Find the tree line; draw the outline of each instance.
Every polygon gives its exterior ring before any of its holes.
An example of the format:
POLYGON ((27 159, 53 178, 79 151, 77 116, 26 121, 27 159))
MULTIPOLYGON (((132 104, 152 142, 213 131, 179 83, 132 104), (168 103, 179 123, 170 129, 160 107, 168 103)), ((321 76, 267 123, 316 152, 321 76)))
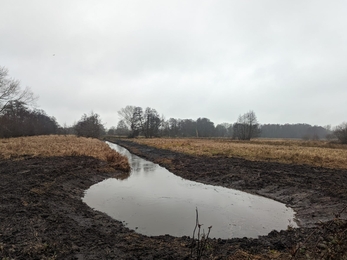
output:
MULTIPOLYGON (((315 140, 323 138, 336 138, 343 143, 347 143, 347 123, 343 123, 333 129, 330 127, 312 126, 307 124, 287 124, 283 125, 275 124, 267 124, 261 125, 258 121, 255 112, 251 110, 243 114, 239 115, 235 123, 224 123, 215 125, 209 118, 201 117, 195 120, 189 119, 169 118, 167 121, 164 116, 160 116, 156 109, 148 107, 144 109, 137 106, 127 106, 118 111, 118 114, 121 119, 118 123, 117 127, 111 127, 107 132, 109 134, 131 137, 133 138, 141 135, 147 138, 158 137, 224 137, 242 140, 249 140, 256 137, 275 138, 301 138, 306 140, 311 139, 315 140)), ((93 112, 89 115, 83 114, 80 120, 71 127, 60 127, 55 118, 46 114, 45 111, 37 109, 31 107, 37 99, 30 88, 21 89, 19 81, 13 79, 8 76, 8 70, 4 67, 0 67, 0 138, 36 135, 57 134, 75 134, 81 136, 97 138, 107 133, 102 123, 99 115, 93 112)))
POLYGON ((249 140, 256 137, 267 138, 286 138, 310 140, 317 140, 331 137, 332 133, 330 126, 323 127, 321 126, 312 126, 308 124, 260 124, 254 111, 250 111, 244 114, 240 115, 235 123, 224 123, 215 125, 209 118, 198 118, 197 120, 172 118, 165 120, 164 116, 160 117, 158 112, 154 109, 147 107, 145 111, 141 107, 131 106, 127 106, 118 111, 118 114, 121 119, 116 127, 112 127, 108 130, 108 134, 118 135, 131 137, 135 137, 141 134, 146 137, 212 137, 224 137, 242 140, 249 140), (150 124, 151 134, 147 134, 147 129, 150 124), (154 120, 155 124, 150 123, 154 120))
POLYGON ((320 126, 314 126, 307 124, 286 124, 282 125, 278 124, 265 124, 261 126, 261 137, 266 138, 290 138, 294 139, 313 140, 317 140, 327 138, 329 139, 332 132, 329 126, 324 127, 320 126))
POLYGON ((149 107, 145 109, 137 106, 127 106, 119 111, 118 112, 120 118, 122 118, 118 123, 117 128, 113 127, 108 131, 108 134, 126 135, 129 137, 135 137, 142 135, 147 138, 164 136, 167 137, 230 137, 242 140, 249 140, 252 138, 258 137, 260 133, 260 126, 254 111, 250 111, 240 116, 235 124, 230 124, 226 123, 215 125, 210 119, 203 117, 196 119, 198 120, 186 119, 180 119, 172 118, 165 120, 164 116, 160 116, 158 112, 154 109, 149 107))
POLYGON ((3 138, 38 135, 44 135, 57 133, 59 127, 54 117, 50 117, 42 110, 30 108, 30 105, 34 104, 37 98, 33 93, 30 88, 21 89, 19 81, 9 77, 8 70, 4 67, 0 67, 0 137, 3 138))
POLYGON ((10 101, 3 107, 0 116, 0 137, 4 138, 24 136, 43 135, 56 134, 59 127, 57 123, 55 118, 47 115, 43 110, 33 109, 29 109, 24 102, 16 101, 10 101))

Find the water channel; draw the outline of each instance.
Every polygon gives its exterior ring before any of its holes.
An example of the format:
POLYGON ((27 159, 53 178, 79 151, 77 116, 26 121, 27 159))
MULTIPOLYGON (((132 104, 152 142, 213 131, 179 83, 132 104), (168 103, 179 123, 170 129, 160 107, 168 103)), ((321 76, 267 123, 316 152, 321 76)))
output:
POLYGON ((107 143, 111 148, 128 157, 132 169, 128 178, 124 179, 111 178, 91 186, 85 193, 83 201, 91 207, 121 221, 128 227, 139 233, 150 236, 155 235, 192 236, 196 218, 196 208, 198 208, 200 222, 207 232, 208 226, 212 226, 210 237, 220 238, 249 237, 256 237, 267 234, 273 230, 284 230, 290 224, 295 227, 294 216, 295 212, 283 204, 270 199, 223 187, 208 185, 186 180, 173 174, 164 168, 158 165, 132 154, 124 148, 115 144, 107 143))

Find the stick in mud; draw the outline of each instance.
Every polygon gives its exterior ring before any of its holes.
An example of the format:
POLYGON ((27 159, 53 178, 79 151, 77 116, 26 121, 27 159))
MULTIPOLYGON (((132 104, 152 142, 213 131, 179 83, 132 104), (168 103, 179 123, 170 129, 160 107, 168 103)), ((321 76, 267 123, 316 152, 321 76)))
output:
POLYGON ((196 259, 199 260, 203 255, 205 248, 206 250, 208 238, 211 230, 212 226, 208 227, 208 232, 206 236, 204 231, 204 229, 202 234, 200 237, 201 228, 202 224, 199 224, 198 210, 196 207, 196 224, 193 233, 191 249, 191 256, 193 259, 193 254, 195 246, 196 248, 196 259), (198 227, 198 232, 197 241, 195 241, 195 236, 196 230, 198 227))

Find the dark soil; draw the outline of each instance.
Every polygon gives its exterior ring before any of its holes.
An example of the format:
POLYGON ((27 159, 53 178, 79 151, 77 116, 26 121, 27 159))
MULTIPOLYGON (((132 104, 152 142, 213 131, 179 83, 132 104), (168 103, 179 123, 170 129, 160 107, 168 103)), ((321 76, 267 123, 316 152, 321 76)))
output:
MULTIPOLYGON (((0 160, 0 259, 190 259, 192 240, 188 237, 177 238, 169 236, 150 237, 138 234, 127 228, 120 222, 90 208, 82 202, 83 192, 92 185, 106 178, 115 177, 122 177, 124 173, 110 169, 105 163, 90 157, 67 157, 33 158, 29 157, 23 160, 0 160)), ((242 159, 218 157, 209 158, 189 156, 149 147, 122 140, 117 142, 134 153, 161 165, 178 175, 191 180, 238 189, 272 198, 285 203, 296 211, 300 228, 277 232, 273 231, 268 235, 258 239, 244 238, 226 240, 216 239, 210 240, 205 252, 205 259, 281 259, 288 259, 296 246, 303 242, 300 251, 307 247, 306 252, 313 246, 323 252, 326 248, 328 238, 347 230, 346 222, 327 222, 318 226, 314 224, 320 220, 325 221, 334 219, 333 213, 339 212, 347 200, 347 171, 263 162, 252 162, 242 159)), ((342 244, 347 243, 342 236, 342 244)))

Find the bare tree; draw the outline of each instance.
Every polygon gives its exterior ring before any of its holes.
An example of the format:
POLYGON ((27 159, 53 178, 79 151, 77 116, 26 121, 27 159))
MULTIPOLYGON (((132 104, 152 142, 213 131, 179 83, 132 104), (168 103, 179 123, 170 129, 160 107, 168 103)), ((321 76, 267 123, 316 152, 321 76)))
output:
POLYGON ((4 109, 9 102, 20 102, 20 103, 29 105, 34 103, 36 101, 37 97, 35 97, 33 93, 29 87, 27 87, 23 90, 21 89, 19 80, 16 80, 8 77, 8 69, 4 67, 0 67, 0 114, 4 109))
POLYGON ((131 106, 125 106, 127 107, 121 109, 118 113, 121 118, 127 129, 130 129, 129 136, 130 137, 137 137, 141 133, 143 126, 143 111, 141 107, 131 106))
POLYGON ((124 108, 122 108, 119 112, 118 110, 118 114, 124 122, 128 128, 129 129, 131 129, 131 125, 133 124, 134 118, 134 113, 136 108, 137 107, 128 105, 124 108))
POLYGON ((117 127, 115 133, 116 134, 123 136, 128 136, 130 134, 130 130, 129 129, 125 123, 124 120, 120 120, 117 125, 117 127))
POLYGON ((143 128, 143 109, 140 107, 135 107, 131 121, 131 127, 130 125, 131 132, 129 135, 131 138, 139 136, 143 128))
POLYGON ((169 132, 169 136, 176 137, 179 135, 180 131, 179 120, 174 118, 170 118, 168 121, 169 132))
POLYGON ((144 114, 143 118, 142 131, 146 138, 157 137, 159 134, 159 129, 162 123, 162 121, 157 111, 156 110, 149 107, 147 107, 144 114))
POLYGON ((234 138, 238 138, 240 140, 249 140, 252 138, 259 136, 260 132, 259 124, 257 120, 257 118, 254 112, 252 110, 247 113, 240 115, 237 121, 233 126, 233 136, 234 138))

